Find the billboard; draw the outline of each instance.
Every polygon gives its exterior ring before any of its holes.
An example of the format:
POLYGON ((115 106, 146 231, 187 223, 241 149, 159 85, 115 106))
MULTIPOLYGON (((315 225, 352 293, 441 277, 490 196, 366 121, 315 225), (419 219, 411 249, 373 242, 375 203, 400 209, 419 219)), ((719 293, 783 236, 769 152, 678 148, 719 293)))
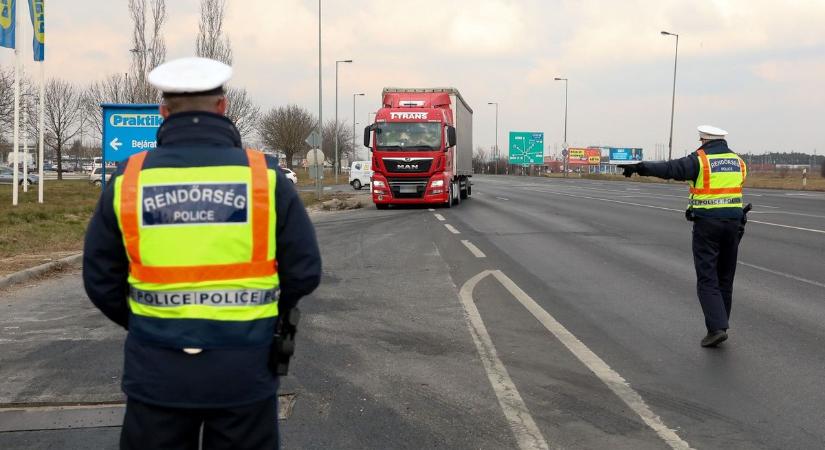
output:
POLYGON ((640 148, 611 148, 609 150, 609 156, 610 164, 629 164, 641 162, 643 159, 643 150, 640 148))
POLYGON ((597 148, 568 148, 569 160, 569 165, 599 165, 601 161, 601 151, 597 148))

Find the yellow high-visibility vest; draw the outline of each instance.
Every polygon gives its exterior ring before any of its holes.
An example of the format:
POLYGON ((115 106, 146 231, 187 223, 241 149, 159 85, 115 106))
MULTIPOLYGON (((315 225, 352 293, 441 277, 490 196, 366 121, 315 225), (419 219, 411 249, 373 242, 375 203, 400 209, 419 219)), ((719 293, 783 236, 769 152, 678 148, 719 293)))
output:
POLYGON ((114 206, 129 262, 129 331, 137 338, 173 348, 211 348, 262 345, 270 342, 278 312, 279 280, 276 258, 276 207, 275 203, 276 173, 267 167, 264 154, 247 149, 248 166, 235 165, 179 168, 142 168, 147 152, 135 154, 128 161, 123 175, 115 179, 114 206))
POLYGON ((704 150, 697 150, 700 168, 699 175, 695 181, 691 181, 689 207, 696 209, 741 208, 743 202, 742 189, 746 176, 746 164, 739 156, 732 152, 708 155, 704 150))

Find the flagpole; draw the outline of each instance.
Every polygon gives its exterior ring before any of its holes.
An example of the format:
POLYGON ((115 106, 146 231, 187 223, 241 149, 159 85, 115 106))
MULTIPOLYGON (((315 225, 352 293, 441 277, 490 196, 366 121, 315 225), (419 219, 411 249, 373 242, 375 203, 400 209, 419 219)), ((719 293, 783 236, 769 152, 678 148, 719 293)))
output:
POLYGON ((20 44, 19 39, 19 9, 15 3, 13 20, 14 26, 14 38, 15 42, 14 49, 15 60, 14 101, 14 119, 13 142, 13 185, 12 200, 13 206, 18 205, 18 189, 19 139, 19 118, 20 113, 19 109, 20 95, 20 55, 19 48, 20 44))
POLYGON ((39 104, 39 156, 38 154, 39 160, 38 166, 39 170, 38 175, 38 203, 44 203, 44 96, 45 74, 45 61, 43 60, 39 62, 40 69, 39 104))
POLYGON ((23 185, 23 192, 26 193, 28 192, 28 147, 27 143, 28 139, 28 128, 26 125, 27 119, 28 119, 27 108, 21 105, 22 109, 22 118, 21 122, 22 128, 22 135, 23 157, 22 165, 23 177, 22 183, 23 185))

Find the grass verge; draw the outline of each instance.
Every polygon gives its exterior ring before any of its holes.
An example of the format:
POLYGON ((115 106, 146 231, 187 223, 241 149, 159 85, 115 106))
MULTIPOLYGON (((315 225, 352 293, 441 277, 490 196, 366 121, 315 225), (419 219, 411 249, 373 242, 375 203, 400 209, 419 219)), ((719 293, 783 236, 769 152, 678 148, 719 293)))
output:
POLYGON ((5 274, 58 259, 81 250, 86 227, 100 194, 100 189, 93 186, 84 180, 46 180, 44 188, 44 204, 37 204, 37 186, 31 186, 28 193, 19 192, 19 205, 12 206, 12 187, 8 185, 0 185, 0 257, 0 274, 5 274))

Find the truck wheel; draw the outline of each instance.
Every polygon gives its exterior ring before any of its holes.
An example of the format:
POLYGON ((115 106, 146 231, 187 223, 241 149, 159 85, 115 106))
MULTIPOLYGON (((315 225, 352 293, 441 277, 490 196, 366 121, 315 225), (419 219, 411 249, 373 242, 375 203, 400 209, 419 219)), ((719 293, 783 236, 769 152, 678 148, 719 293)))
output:
POLYGON ((360 180, 357 179, 352 182, 352 187, 356 190, 361 190, 362 186, 360 180))
POLYGON ((460 185, 460 182, 456 181, 454 184, 455 187, 453 192, 455 193, 455 205, 457 206, 460 204, 462 197, 460 185))
POLYGON ((460 191, 460 199, 467 199, 469 195, 469 181, 465 181, 465 185, 464 186, 460 191))
POLYGON ((446 209, 447 208, 451 208, 453 205, 453 183, 451 183, 448 187, 448 199, 445 204, 446 209))
POLYGON ((375 204, 376 208, 376 209, 380 210, 384 210, 388 209, 389 205, 390 204, 375 204))

